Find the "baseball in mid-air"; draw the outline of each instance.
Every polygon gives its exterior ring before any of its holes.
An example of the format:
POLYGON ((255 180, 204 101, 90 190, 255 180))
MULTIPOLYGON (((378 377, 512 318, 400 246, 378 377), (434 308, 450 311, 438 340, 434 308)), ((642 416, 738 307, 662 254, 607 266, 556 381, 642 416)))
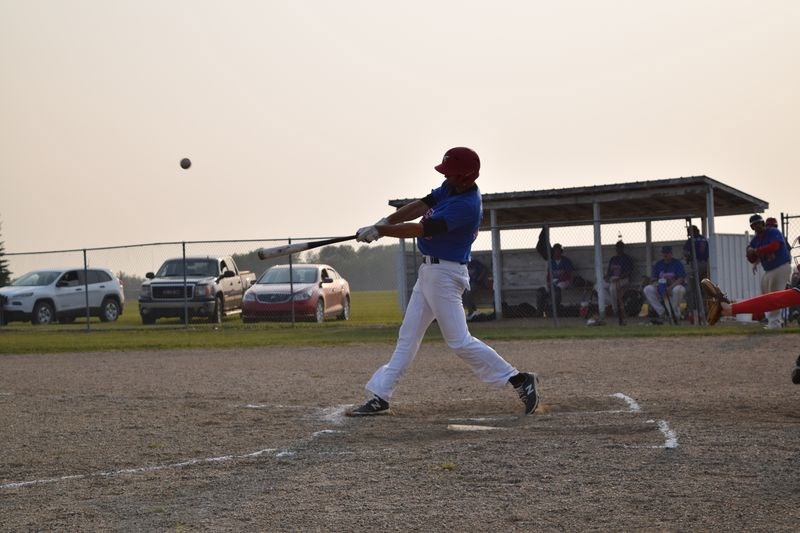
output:
POLYGON ((186 169, 187 169, 191 166, 191 162, 189 158, 183 158, 180 162, 180 164, 181 168, 186 169))

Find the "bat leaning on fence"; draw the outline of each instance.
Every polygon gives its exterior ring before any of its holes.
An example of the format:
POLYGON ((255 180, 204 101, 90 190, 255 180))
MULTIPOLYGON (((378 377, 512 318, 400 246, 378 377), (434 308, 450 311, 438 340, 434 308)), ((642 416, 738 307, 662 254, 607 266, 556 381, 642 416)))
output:
POLYGON ((624 318, 625 312, 622 291, 621 291, 619 278, 612 280, 616 287, 616 301, 617 307, 618 325, 625 325, 625 320, 624 318))
POLYGON ((332 244, 355 239, 357 235, 350 235, 322 240, 291 244, 267 248, 262 248, 258 250, 258 257, 262 260, 288 255, 332 244))

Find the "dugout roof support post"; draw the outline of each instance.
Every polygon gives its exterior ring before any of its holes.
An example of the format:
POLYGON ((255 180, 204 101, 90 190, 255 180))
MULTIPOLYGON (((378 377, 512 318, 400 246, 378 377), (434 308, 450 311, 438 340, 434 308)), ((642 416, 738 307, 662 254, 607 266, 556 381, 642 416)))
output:
POLYGON ((500 229, 497 223, 497 214, 496 210, 491 210, 490 215, 492 250, 493 301, 496 319, 502 319, 502 257, 501 236, 500 229))
MULTIPOLYGON (((710 258, 709 273, 714 281, 719 279, 719 262, 716 254, 717 248, 715 225, 714 186, 710 183, 707 188, 706 199, 706 206, 707 238, 709 242, 709 260, 710 258)), ((769 206, 767 205, 764 210, 769 206)))
POLYGON ((404 315, 407 307, 408 299, 405 297, 408 292, 406 270, 405 259, 406 241, 403 237, 398 240, 398 247, 397 266, 396 270, 397 274, 398 303, 402 314, 404 315))
POLYGON ((594 259, 595 287, 598 299, 598 311, 600 320, 605 320, 606 316, 606 308, 604 284, 602 247, 600 210, 600 205, 596 200, 593 204, 594 247, 594 259))

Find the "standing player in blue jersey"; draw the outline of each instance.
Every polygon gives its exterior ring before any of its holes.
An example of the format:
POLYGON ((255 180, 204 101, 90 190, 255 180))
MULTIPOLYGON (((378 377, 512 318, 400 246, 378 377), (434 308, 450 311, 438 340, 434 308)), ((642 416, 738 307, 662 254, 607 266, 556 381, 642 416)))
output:
MULTIPOLYGON (((746 251, 746 258, 754 265, 754 270, 759 263, 765 271, 761 279, 761 289, 763 294, 779 291, 785 289, 791 275, 791 257, 783 235, 776 227, 768 227, 760 215, 756 214, 750 217, 750 227, 755 233, 746 251)), ((778 329, 782 328, 781 310, 770 310, 765 315, 767 322, 766 329, 778 329)))
POLYGON ((480 163, 478 155, 470 148, 456 147, 446 152, 441 163, 433 168, 445 176, 445 181, 424 198, 409 203, 374 225, 358 229, 356 241, 370 243, 383 236, 417 239, 418 247, 424 258, 399 333, 395 349, 388 363, 377 369, 365 387, 373 396, 362 405, 350 411, 349 416, 374 415, 388 413, 390 400, 399 382, 416 355, 427 328, 436 320, 447 345, 468 364, 477 377, 486 383, 499 386, 509 383, 514 387, 525 406, 525 415, 534 412, 539 402, 537 374, 518 371, 493 349, 470 334, 462 305, 462 295, 469 286, 468 265, 472 244, 477 235, 483 212, 481 194, 475 182, 479 175, 480 163), (421 217, 419 222, 410 222, 421 217))

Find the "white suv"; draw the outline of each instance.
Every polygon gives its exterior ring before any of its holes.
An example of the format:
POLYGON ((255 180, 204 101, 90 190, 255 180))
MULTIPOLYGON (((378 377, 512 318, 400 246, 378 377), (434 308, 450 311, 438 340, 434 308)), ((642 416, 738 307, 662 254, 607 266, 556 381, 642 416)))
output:
POLYGON ((57 320, 62 323, 72 323, 77 317, 86 316, 87 290, 90 315, 99 317, 102 322, 115 321, 122 314, 125 300, 121 281, 107 268, 72 268, 70 269, 49 269, 32 271, 13 281, 10 286, 0 288, 0 302, 1 307, 0 319, 3 323, 30 320, 34 325, 51 323, 57 320))

